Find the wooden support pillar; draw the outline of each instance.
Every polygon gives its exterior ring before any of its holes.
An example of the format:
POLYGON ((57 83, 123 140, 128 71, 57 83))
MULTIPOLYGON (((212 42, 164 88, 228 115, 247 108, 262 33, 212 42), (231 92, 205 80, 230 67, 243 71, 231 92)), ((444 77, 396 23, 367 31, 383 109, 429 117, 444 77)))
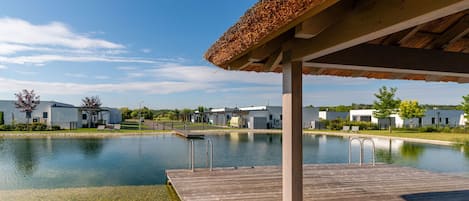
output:
POLYGON ((282 122, 282 160, 283 188, 283 201, 303 201, 303 168, 302 145, 302 62, 292 62, 290 59, 290 52, 288 51, 283 53, 283 78, 282 113, 283 117, 282 122))

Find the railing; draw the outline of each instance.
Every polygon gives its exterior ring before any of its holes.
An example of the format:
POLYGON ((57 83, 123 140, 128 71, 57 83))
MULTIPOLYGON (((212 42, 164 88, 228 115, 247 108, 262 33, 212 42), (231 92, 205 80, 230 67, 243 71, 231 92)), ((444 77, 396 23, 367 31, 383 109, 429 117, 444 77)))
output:
MULTIPOLYGON (((213 142, 209 139, 208 138, 206 145, 206 164, 208 169, 209 167, 209 171, 213 171, 213 157, 214 159, 213 152, 213 142)), ((195 151, 194 140, 190 140, 189 143, 189 168, 193 173, 195 170, 195 151)))
POLYGON ((374 139, 369 138, 355 137, 350 137, 349 140, 349 164, 351 164, 352 156, 352 143, 355 139, 356 140, 359 142, 360 146, 360 152, 359 161, 359 165, 362 166, 364 162, 364 144, 366 141, 370 141, 372 144, 372 165, 375 166, 375 144, 373 140, 374 139))
POLYGON ((211 140, 212 139, 208 139, 207 141, 206 148, 206 160, 207 158, 206 162, 207 162, 206 164, 209 169, 209 171, 212 171, 213 169, 213 144, 211 140))

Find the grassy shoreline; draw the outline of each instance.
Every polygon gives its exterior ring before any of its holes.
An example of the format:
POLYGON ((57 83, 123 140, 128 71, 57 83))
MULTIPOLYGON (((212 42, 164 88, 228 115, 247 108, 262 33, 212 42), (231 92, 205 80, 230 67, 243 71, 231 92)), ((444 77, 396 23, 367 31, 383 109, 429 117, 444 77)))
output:
POLYGON ((171 201, 179 201, 179 199, 172 187, 165 185, 148 185, 144 186, 114 186, 92 187, 68 188, 44 189, 30 189, 8 190, 0 190, 0 200, 6 201, 46 200, 51 201, 76 200, 82 200, 111 201, 129 201, 137 200, 148 201, 152 200, 171 201))
MULTIPOLYGON (((343 132, 334 130, 313 130, 305 129, 304 134, 317 134, 341 136, 351 136, 374 137, 397 139, 424 143, 444 145, 451 145, 455 143, 469 142, 469 134, 455 133, 427 133, 403 131, 394 131, 390 133, 386 130, 363 130, 358 133, 343 132)), ((67 130, 55 131, 32 131, 28 132, 22 131, 0 131, 0 137, 13 138, 50 137, 73 138, 102 138, 146 135, 154 135, 169 134, 173 133, 172 130, 112 130, 98 131, 95 129, 81 129, 68 131, 67 130)), ((247 132, 254 133, 262 133, 281 134, 282 130, 278 129, 259 129, 255 130, 249 129, 211 129, 209 130, 194 130, 190 132, 204 133, 208 135, 222 135, 230 133, 243 133, 247 132)))

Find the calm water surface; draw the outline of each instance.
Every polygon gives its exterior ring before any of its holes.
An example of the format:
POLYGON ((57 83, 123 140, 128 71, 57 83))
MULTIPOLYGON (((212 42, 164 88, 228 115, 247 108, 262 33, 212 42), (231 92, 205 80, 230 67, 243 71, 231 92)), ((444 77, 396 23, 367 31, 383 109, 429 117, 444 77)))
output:
MULTIPOLYGON (((97 139, 60 139, 52 138, 30 139, 16 139, 0 138, 0 189, 55 188, 95 186, 164 184, 165 180, 164 169, 171 169, 188 168, 188 143, 186 139, 171 135, 160 135, 158 136, 140 136, 97 139)), ((450 147, 411 143, 395 140, 391 141, 379 139, 375 139, 377 149, 376 158, 378 162, 382 162, 414 167, 427 170, 469 176, 469 148, 463 149, 457 149, 450 147)), ((246 166, 281 165, 281 139, 279 134, 233 134, 210 136, 214 145, 214 166, 246 166)), ((316 135, 304 135, 304 163, 348 163, 348 138, 316 135)), ((195 140, 197 167, 204 167, 206 163, 206 140, 195 140)), ((358 161, 358 145, 353 145, 353 161, 358 161)), ((368 145, 365 149, 365 157, 369 162, 371 155, 368 145)))

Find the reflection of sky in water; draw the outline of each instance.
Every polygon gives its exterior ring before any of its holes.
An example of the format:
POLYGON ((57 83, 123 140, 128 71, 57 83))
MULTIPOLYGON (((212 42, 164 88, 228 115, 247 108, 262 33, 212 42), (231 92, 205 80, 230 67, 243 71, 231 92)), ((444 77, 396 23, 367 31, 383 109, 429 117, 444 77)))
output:
MULTIPOLYGON (((0 139, 0 189, 45 188, 116 185, 138 185, 161 184, 165 182, 164 169, 173 169, 188 168, 188 141, 182 138, 171 135, 161 135, 159 136, 140 136, 103 139, 56 139, 52 138, 30 139, 0 139)), ((469 154, 450 147, 409 143, 398 140, 392 140, 374 139, 377 149, 376 158, 378 162, 385 162, 414 167, 440 172, 469 175, 469 154)), ((277 134, 246 134, 233 133, 226 135, 207 136, 213 140, 214 148, 214 166, 242 166, 281 165, 281 136, 277 134)), ((304 135, 304 163, 348 163, 348 138, 317 135, 304 135)), ((196 167, 204 167, 206 163, 206 140, 194 140, 196 153, 196 167)), ((358 162, 359 143, 352 143, 353 162, 358 162)), ((364 148, 365 154, 365 161, 371 161, 371 143, 366 143, 364 148)))

